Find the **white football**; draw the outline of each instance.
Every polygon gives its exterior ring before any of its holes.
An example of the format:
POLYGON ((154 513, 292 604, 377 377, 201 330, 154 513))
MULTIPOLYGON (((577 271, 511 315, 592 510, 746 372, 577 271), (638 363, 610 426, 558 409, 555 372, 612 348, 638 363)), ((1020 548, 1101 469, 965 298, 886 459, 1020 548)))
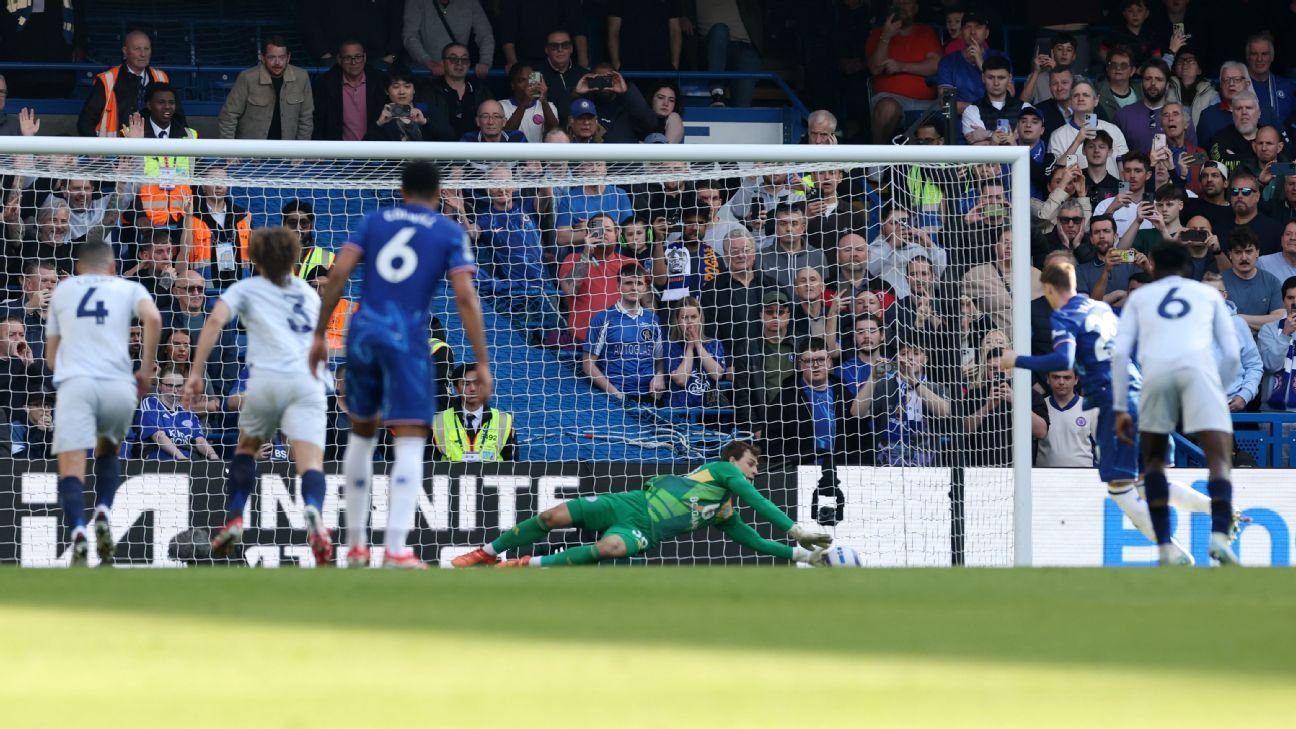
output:
POLYGON ((825 562, 828 567, 863 567, 862 559, 856 550, 849 546, 841 545, 834 545, 828 549, 825 555, 825 562))

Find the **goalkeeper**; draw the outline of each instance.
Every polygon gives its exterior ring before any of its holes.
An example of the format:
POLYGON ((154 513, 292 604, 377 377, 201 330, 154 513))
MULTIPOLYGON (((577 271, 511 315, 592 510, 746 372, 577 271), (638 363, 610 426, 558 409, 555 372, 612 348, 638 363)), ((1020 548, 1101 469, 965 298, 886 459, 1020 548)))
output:
POLYGON ((453 568, 493 565, 500 567, 578 565, 641 554, 661 541, 713 524, 735 541, 766 555, 819 565, 832 538, 828 534, 808 531, 798 526, 784 512, 758 492, 751 482, 758 472, 760 451, 750 443, 733 441, 722 450, 720 460, 705 465, 686 476, 662 475, 649 480, 644 490, 570 500, 519 523, 487 545, 452 560, 453 568), (523 557, 501 561, 499 554, 543 540, 550 530, 576 526, 597 530, 602 535, 595 544, 577 547, 544 557, 523 557), (737 515, 732 498, 736 495, 800 544, 795 547, 765 539, 737 515))

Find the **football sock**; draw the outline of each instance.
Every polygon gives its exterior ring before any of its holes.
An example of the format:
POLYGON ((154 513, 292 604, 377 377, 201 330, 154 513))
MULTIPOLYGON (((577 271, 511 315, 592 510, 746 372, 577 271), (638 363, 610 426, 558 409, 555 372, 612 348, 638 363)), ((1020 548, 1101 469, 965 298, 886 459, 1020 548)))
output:
POLYGON ((427 439, 416 437, 399 437, 394 440, 395 457, 391 470, 391 483, 389 493, 389 513, 385 543, 386 551, 391 554, 404 554, 407 550, 406 542, 409 532, 413 526, 417 500, 422 484, 423 452, 427 439))
POLYGON ((519 523, 511 529, 503 533, 490 543, 488 552, 496 554, 523 546, 532 544, 544 538, 549 531, 542 523, 538 515, 527 519, 519 523))
POLYGON ((82 479, 75 477, 65 477, 59 479, 57 488, 65 526, 71 531, 78 529, 84 530, 86 521, 85 516, 85 505, 82 479))
POLYGON ((540 558, 531 560, 530 565, 541 566, 584 565, 599 561, 597 545, 592 544, 573 548, 540 558))
POLYGON ((226 522, 242 516, 249 497, 255 486, 256 472, 256 465, 254 456, 250 454, 240 454, 236 453, 230 462, 227 481, 227 489, 228 493, 226 522))
POLYGON ((1156 544, 1167 544, 1170 540, 1169 485, 1164 472, 1154 471, 1146 473, 1144 477, 1145 493, 1148 510, 1155 533, 1156 544))
POLYGON ((482 550, 489 555, 494 556, 498 556, 499 553, 494 546, 493 543, 488 543, 482 546, 482 550))
POLYGON ((1134 485, 1129 483, 1116 487, 1108 486, 1109 494, 1112 499, 1140 532, 1150 540, 1155 541, 1156 537, 1149 512, 1148 505, 1140 495, 1134 485))
POLYGON ((1211 513, 1211 498, 1185 484, 1169 481, 1169 495, 1170 505, 1180 510, 1202 513, 1211 513))
POLYGON ((114 452, 109 454, 95 457, 93 463, 93 471, 95 478, 96 507, 100 507, 105 511, 111 510, 120 481, 120 469, 118 455, 114 452))
POLYGON ((1229 479, 1213 479, 1208 482, 1208 489, 1210 496, 1210 505, 1212 532, 1229 535, 1233 517, 1232 496, 1232 485, 1229 479))
POLYGON ((319 513, 323 513, 323 502, 325 497, 326 485, 324 474, 319 470, 308 470, 301 476, 301 489, 304 506, 314 506, 319 513))
POLYGON ((344 492, 346 509, 347 541, 348 546, 361 546, 367 544, 367 530, 370 505, 369 498, 369 488, 372 480, 373 456, 376 441, 374 437, 357 436, 353 431, 349 436, 348 443, 345 451, 343 468, 345 480, 344 492))

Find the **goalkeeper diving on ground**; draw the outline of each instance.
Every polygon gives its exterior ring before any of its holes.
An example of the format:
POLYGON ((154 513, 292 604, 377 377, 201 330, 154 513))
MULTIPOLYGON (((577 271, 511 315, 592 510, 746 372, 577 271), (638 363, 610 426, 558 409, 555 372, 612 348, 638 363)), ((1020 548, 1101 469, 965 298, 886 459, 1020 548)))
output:
POLYGON ((579 565, 643 554, 660 542, 713 525, 735 541, 762 554, 820 566, 832 538, 826 533, 809 531, 795 524, 781 509, 759 493, 752 482, 759 470, 760 449, 749 443, 734 440, 722 449, 720 460, 706 464, 686 475, 660 475, 649 480, 643 490, 573 499, 519 523, 488 544, 451 561, 454 568, 493 565, 501 567, 579 565), (503 553, 543 541, 551 530, 580 526, 601 533, 597 542, 541 557, 524 556, 500 561, 503 553), (737 515, 734 495, 798 543, 795 547, 763 538, 737 515))

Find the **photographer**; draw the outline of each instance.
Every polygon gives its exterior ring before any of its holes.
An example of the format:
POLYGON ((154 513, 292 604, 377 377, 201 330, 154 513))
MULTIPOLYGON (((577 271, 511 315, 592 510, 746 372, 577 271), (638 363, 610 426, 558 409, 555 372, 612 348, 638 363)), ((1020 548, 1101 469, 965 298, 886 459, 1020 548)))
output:
MULTIPOLYGON (((1151 178, 1151 161, 1148 155, 1142 152, 1134 151, 1126 154, 1120 159, 1121 177, 1123 182, 1116 197, 1103 200, 1094 207, 1094 215, 1110 215, 1115 222, 1118 236, 1123 236, 1130 226, 1147 230, 1153 229, 1153 225, 1148 220, 1153 201, 1153 195, 1147 184, 1151 178)), ((1128 247, 1122 243, 1119 247, 1128 247)))
POLYGON ((587 98, 595 104, 598 119, 605 130, 604 141, 608 143, 636 143, 656 130, 657 118, 637 87, 628 85, 624 78, 607 62, 596 65, 592 71, 581 78, 573 91, 575 96, 587 98))

